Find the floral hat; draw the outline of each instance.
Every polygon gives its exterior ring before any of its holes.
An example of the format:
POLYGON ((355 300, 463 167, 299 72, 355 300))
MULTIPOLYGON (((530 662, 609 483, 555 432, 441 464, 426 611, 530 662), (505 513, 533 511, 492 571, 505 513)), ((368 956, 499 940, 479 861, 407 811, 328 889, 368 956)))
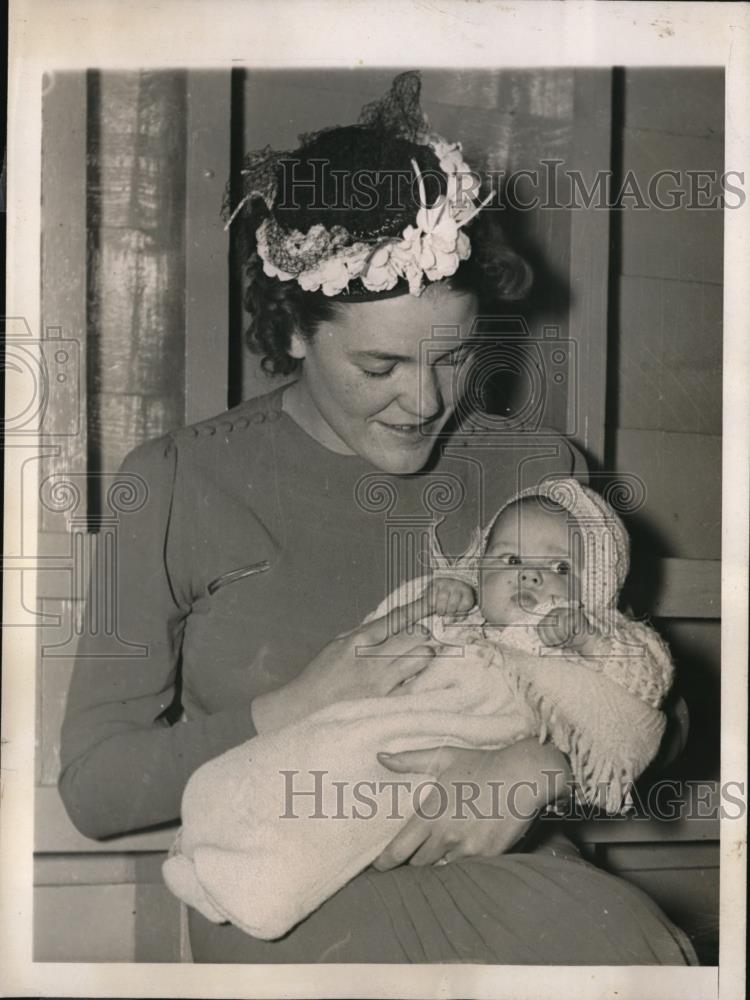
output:
POLYGON ((421 82, 417 71, 400 74, 385 97, 364 107, 356 125, 326 129, 300 137, 301 146, 293 152, 274 151, 269 147, 247 155, 242 173, 245 194, 231 213, 225 199, 226 229, 243 213, 257 220, 255 204, 259 198, 265 205, 265 216, 253 233, 265 274, 281 281, 296 281, 302 289, 331 297, 364 299, 408 293, 419 297, 426 283, 452 276, 472 252, 465 227, 495 195, 478 200, 479 178, 464 161, 460 142, 451 143, 432 131, 419 105, 421 82), (340 186, 347 181, 360 187, 342 201, 340 186), (394 180, 400 183, 394 196, 394 180))

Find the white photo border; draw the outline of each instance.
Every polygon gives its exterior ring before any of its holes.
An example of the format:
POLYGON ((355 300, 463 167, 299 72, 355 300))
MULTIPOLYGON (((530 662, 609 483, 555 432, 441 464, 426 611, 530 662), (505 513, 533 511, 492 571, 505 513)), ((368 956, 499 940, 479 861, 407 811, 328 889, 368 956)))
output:
MULTIPOLYGON (((444 0, 434 4, 414 0, 166 0, 10 0, 7 316, 25 318, 32 331, 40 331, 40 249, 41 77, 49 69, 248 66, 268 68, 377 67, 407 68, 577 66, 724 66, 726 74, 726 167, 741 170, 749 164, 750 6, 706 3, 487 2, 444 0)), ((2 805, 0 812, 0 951, 3 955, 2 994, 23 996, 238 997, 512 997, 517 1000, 545 995, 601 1000, 606 997, 739 997, 744 995, 745 937, 746 820, 721 820, 721 931, 719 968, 453 966, 307 965, 266 966, 46 963, 32 962, 33 771, 35 746, 34 629, 8 629, 4 635, 2 805)), ((747 726, 748 458, 750 454, 749 347, 750 205, 725 212, 722 641, 722 780, 746 781, 747 726)), ((16 455, 6 451, 6 522, 23 519, 28 539, 36 535, 37 511, 30 505, 20 512, 16 455)))

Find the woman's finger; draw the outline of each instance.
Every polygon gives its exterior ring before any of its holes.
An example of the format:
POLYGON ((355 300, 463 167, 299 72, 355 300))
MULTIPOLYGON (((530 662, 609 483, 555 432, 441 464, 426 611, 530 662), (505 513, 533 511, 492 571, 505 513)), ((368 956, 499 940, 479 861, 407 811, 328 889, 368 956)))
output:
POLYGON ((389 680, 394 687, 422 672, 432 661, 436 654, 435 649, 427 644, 419 644, 394 657, 388 665, 388 674, 389 680))
POLYGON ((405 863, 428 837, 430 832, 425 823, 414 816, 384 850, 372 864, 379 871, 386 871, 405 863))
POLYGON ((381 752, 377 754, 378 760, 387 768, 398 773, 407 773, 428 774, 436 777, 449 767, 455 760, 460 748, 443 747, 418 750, 411 750, 394 753, 381 752))
POLYGON ((459 847, 448 850, 445 854, 436 861, 432 863, 437 866, 447 865, 455 861, 459 861, 468 857, 467 853, 459 847))
POLYGON ((364 644, 378 645, 390 638, 401 634, 406 630, 431 613, 431 604, 428 590, 420 597, 408 604, 395 607, 384 615, 364 625, 350 633, 364 644))
POLYGON ((421 845, 415 853, 409 858, 409 864, 413 866, 418 866, 433 865, 445 857, 447 861, 449 850, 453 848, 444 839, 436 829, 421 845))

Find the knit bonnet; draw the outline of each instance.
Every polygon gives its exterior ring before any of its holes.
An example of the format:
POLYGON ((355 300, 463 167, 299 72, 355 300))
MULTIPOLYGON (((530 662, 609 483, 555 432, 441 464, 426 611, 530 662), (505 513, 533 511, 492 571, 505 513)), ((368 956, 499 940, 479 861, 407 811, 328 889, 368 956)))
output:
POLYGON ((507 508, 523 499, 537 497, 544 503, 545 499, 567 510, 575 523, 571 526, 580 533, 584 558, 581 599, 584 609, 597 620, 616 607, 629 567, 629 543, 627 534, 620 518, 601 496, 572 478, 552 479, 520 491, 503 504, 481 534, 480 556, 484 554, 492 530, 497 520, 507 508))

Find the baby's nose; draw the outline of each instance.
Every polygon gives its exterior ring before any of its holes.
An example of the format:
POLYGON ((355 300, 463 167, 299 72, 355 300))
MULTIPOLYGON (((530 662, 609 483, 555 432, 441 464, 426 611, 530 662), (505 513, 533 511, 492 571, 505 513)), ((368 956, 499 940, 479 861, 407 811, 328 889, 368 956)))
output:
POLYGON ((527 586, 540 586, 542 582, 542 575, 540 570, 532 568, 526 568, 520 571, 520 582, 527 586))

